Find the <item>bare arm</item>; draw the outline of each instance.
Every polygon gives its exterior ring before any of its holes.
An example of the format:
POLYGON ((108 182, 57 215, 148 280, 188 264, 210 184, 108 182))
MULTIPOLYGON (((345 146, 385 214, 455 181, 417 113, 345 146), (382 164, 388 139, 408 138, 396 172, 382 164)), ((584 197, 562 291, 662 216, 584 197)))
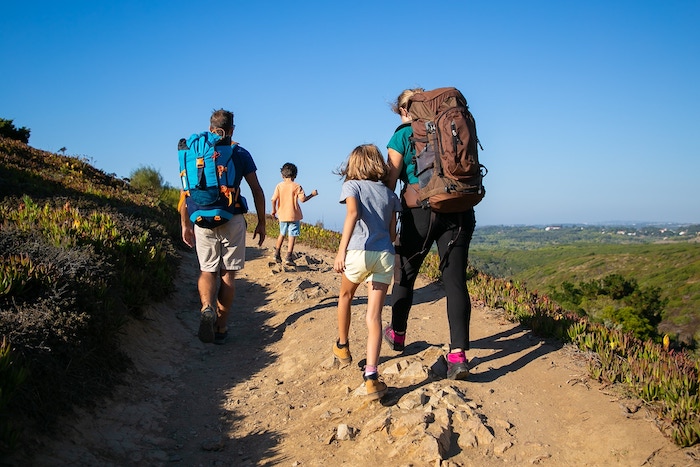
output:
POLYGON ((185 198, 185 193, 181 192, 178 208, 180 214, 181 224, 182 238, 183 242, 191 248, 194 247, 195 241, 193 224, 189 218, 186 205, 185 198))
POLYGON ((389 148, 388 151, 388 159, 389 173, 387 185, 392 191, 395 190, 397 182, 399 178, 400 173, 403 166, 403 156, 397 151, 393 149, 389 148))
POLYGON ((390 227, 389 229, 390 239, 393 244, 396 241, 397 233, 396 229, 397 225, 397 214, 398 213, 394 212, 391 217, 390 227))
POLYGON ((271 216, 275 218, 276 214, 279 204, 279 198, 275 198, 273 193, 271 216))
POLYGON ((346 207, 346 214, 338 252, 334 262, 334 270, 339 273, 343 272, 345 268, 345 259, 348 245, 357 221, 359 217, 358 204, 357 199, 353 197, 347 197, 345 201, 346 207))
POLYGON ((318 195, 318 191, 317 190, 313 190, 310 194, 301 199, 301 202, 305 202, 318 195))
POLYGON ((261 246, 266 236, 265 198, 263 190, 258 180, 256 172, 252 172, 244 176, 252 192, 252 193, 258 221, 253 234, 253 239, 259 235, 258 246, 261 246))

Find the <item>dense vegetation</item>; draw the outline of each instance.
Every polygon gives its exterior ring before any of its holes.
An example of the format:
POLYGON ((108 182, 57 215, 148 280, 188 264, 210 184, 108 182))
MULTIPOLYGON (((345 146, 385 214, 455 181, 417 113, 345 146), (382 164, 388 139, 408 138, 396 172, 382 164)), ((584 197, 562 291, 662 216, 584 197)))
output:
POLYGON ((76 405, 88 404, 109 393, 130 363, 119 347, 119 330, 129 316, 139 318, 144 306, 166 297, 170 290, 177 263, 174 239, 179 238, 179 224, 173 208, 94 168, 83 160, 36 150, 14 139, 0 138, 0 452, 11 449, 22 432, 52 428, 56 418, 76 405))

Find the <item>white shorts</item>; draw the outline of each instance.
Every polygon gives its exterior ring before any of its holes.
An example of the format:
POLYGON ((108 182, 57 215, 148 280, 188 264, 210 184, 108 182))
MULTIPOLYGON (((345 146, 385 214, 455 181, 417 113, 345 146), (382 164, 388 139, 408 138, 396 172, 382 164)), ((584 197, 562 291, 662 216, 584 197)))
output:
POLYGON ((246 221, 244 215, 234 215, 229 221, 222 225, 211 229, 194 226, 196 249, 201 271, 208 272, 217 272, 221 270, 233 271, 243 269, 245 260, 246 221))
POLYGON ((353 283, 358 284, 363 281, 390 284, 393 277, 395 254, 385 251, 348 250, 346 253, 344 275, 353 283))

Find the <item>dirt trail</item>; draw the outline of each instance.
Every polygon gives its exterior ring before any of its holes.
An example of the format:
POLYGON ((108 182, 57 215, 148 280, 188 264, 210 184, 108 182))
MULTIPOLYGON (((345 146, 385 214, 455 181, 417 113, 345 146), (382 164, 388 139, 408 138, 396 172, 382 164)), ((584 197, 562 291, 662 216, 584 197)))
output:
MULTIPOLYGON (((299 245, 296 272, 271 267, 268 249, 248 246, 246 267, 237 278, 237 296, 231 316, 229 342, 222 346, 202 344, 196 337, 198 300, 196 289, 197 269, 194 253, 185 256, 179 278, 180 286, 168 302, 152 307, 144 321, 129 324, 122 343, 136 364, 114 396, 91 413, 82 411, 77 418, 64 421, 66 429, 58 438, 36 440, 33 458, 17 459, 16 465, 202 465, 231 466, 262 465, 311 466, 331 465, 450 466, 495 465, 499 464, 673 466, 700 465, 699 448, 680 449, 662 435, 639 402, 622 399, 612 388, 604 388, 586 378, 585 356, 554 341, 535 338, 529 331, 504 320, 498 312, 475 304, 472 319, 471 380, 450 382, 424 371, 442 351, 448 335, 444 299, 437 283, 418 283, 405 352, 400 355, 383 346, 379 368, 390 391, 382 401, 369 402, 355 393, 362 381, 357 362, 363 357, 366 334, 364 322, 365 290, 360 286, 352 311, 351 346, 356 363, 343 368, 333 364, 330 349, 336 333, 336 310, 339 276, 332 271, 333 254, 299 245), (436 420, 416 419, 415 425, 425 427, 424 439, 445 413, 451 427, 441 465, 407 420, 433 406, 436 420), (341 440, 340 427, 348 425, 352 439, 341 440), (458 415, 468 421, 459 426, 458 415)), ((384 310, 384 322, 389 320, 390 308, 384 310)))

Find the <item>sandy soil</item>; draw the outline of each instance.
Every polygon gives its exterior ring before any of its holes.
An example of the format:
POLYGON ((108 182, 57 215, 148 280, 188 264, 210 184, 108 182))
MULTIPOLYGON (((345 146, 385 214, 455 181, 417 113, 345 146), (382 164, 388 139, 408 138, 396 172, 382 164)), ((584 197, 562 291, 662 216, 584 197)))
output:
MULTIPOLYGON (((336 334, 336 311, 339 276, 332 271, 333 254, 299 245, 296 270, 284 270, 270 264, 271 238, 260 248, 248 245, 246 267, 237 278, 237 295, 230 321, 230 339, 224 346, 201 343, 196 336, 198 321, 197 268, 195 254, 187 254, 180 270, 179 288, 167 302, 153 306, 146 320, 128 324, 122 344, 136 364, 114 396, 92 412, 82 411, 64 422, 65 431, 51 439, 37 439, 33 450, 18 457, 14 465, 184 465, 188 466, 261 465, 310 466, 332 465, 449 466, 494 465, 582 465, 677 466, 700 465, 699 447, 680 449, 661 434, 641 402, 622 398, 618 391, 589 380, 586 375, 586 356, 554 341, 538 338, 518 325, 505 321, 499 312, 474 303, 472 322, 473 345, 468 354, 471 370, 470 381, 446 381, 430 373, 402 374, 390 370, 424 361, 427 355, 442 352, 448 335, 444 299, 439 284, 423 281, 418 284, 405 350, 401 355, 383 346, 379 369, 390 390, 381 401, 368 401, 356 392, 362 381, 358 363, 363 357, 366 334, 363 314, 367 296, 360 286, 352 311, 351 346, 356 363, 341 368, 333 362, 330 349, 336 334), (410 398, 436 392, 458 394, 490 433, 488 441, 466 442, 471 435, 456 430, 451 433, 453 443, 440 461, 421 451, 415 438, 402 443, 396 425, 410 398), (356 436, 340 440, 338 429, 346 424, 356 436), (373 421, 393 416, 393 431, 373 421)), ((389 306, 384 309, 384 322, 389 321, 389 306)))

